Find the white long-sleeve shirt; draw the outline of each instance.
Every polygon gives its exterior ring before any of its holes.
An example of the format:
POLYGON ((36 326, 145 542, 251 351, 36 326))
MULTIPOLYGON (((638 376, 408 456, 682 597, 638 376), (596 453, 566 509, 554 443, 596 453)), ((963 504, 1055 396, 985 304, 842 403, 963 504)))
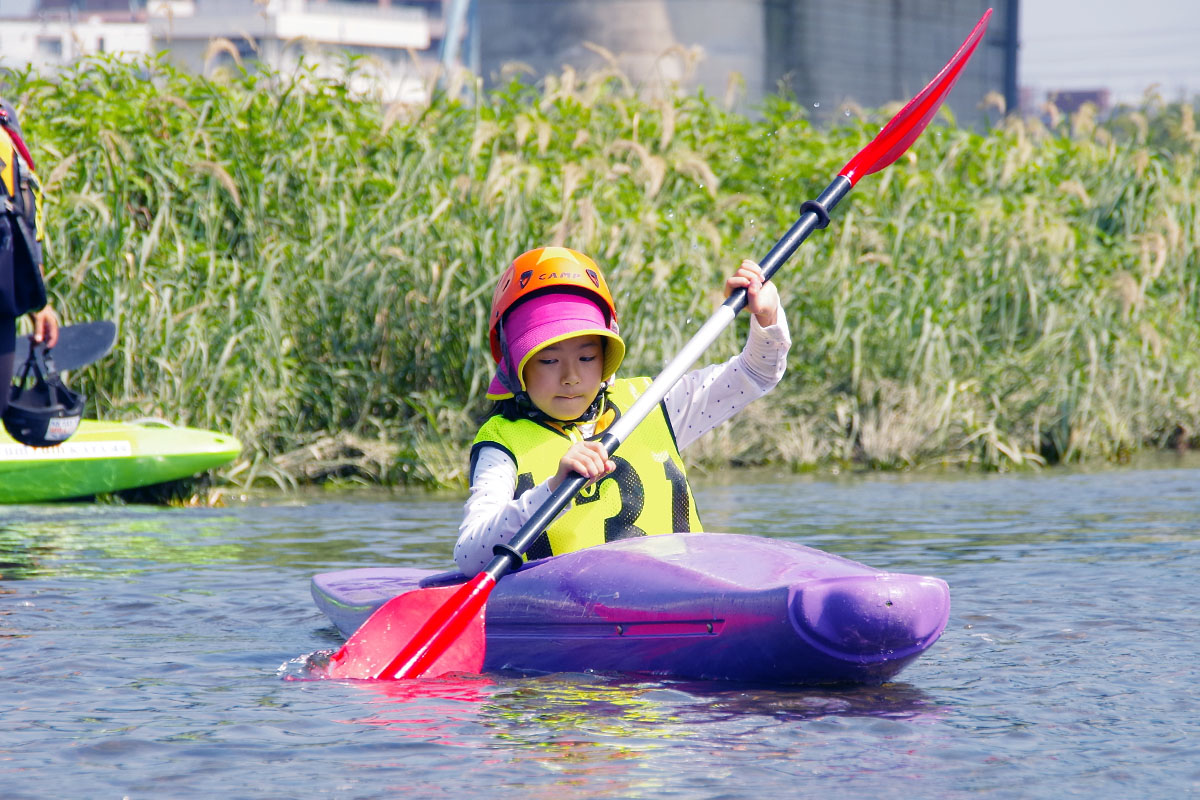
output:
MULTIPOLYGON (((680 451, 776 386, 784 372, 791 341, 784 311, 780 308, 776 324, 764 329, 751 314, 750 334, 741 353, 726 362, 687 372, 665 396, 664 401, 677 446, 680 451)), ((548 479, 517 498, 513 497, 517 478, 515 462, 501 448, 484 446, 476 453, 469 496, 454 553, 456 564, 465 574, 474 574, 482 570, 493 557, 492 548, 499 543, 507 543, 552 493, 548 479)), ((593 434, 593 423, 583 423, 577 427, 583 439, 593 434)))

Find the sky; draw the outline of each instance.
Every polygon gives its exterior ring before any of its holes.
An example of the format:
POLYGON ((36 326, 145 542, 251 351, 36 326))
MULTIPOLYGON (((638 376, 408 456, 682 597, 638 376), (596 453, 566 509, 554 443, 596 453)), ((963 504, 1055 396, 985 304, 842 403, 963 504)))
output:
POLYGON ((1169 101, 1200 95, 1200 0, 1021 0, 1018 84, 1034 90, 1039 101, 1047 90, 1109 88, 1113 102, 1138 102, 1149 85, 1156 84, 1163 98, 1169 101))

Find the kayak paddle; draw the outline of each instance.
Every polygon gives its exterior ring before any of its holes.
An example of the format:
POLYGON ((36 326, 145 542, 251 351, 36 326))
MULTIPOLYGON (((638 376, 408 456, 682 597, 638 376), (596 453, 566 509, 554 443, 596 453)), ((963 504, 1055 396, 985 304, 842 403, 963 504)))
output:
MULTIPOLYGON (((586 478, 575 473, 567 478, 532 515, 509 543, 495 546, 495 555, 482 572, 462 585, 420 589, 399 595, 378 608, 330 659, 325 673, 330 678, 401 679, 456 672, 482 672, 485 652, 485 602, 499 578, 522 565, 522 555, 587 482, 586 478)), ((801 216, 759 264, 768 280, 814 230, 828 226, 829 212, 861 178, 887 167, 906 151, 928 125, 981 40, 991 14, 988 9, 950 61, 922 91, 903 107, 865 148, 852 158, 818 198, 802 203, 801 216)), ((743 288, 732 293, 630 407, 599 439, 611 455, 747 304, 747 291, 743 288)))
MULTIPOLYGON (((79 368, 95 362, 110 352, 115 341, 117 328, 113 321, 101 320, 60 327, 57 343, 46 351, 52 357, 55 368, 60 371, 67 371, 79 368)), ((24 363, 28 358, 30 349, 33 344, 31 335, 25 335, 17 338, 15 350, 14 363, 19 364, 24 363)))

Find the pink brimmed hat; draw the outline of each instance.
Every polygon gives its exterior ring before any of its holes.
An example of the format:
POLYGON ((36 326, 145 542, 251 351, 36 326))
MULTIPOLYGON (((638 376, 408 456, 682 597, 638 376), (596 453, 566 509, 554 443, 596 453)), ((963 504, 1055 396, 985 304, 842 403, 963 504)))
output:
POLYGON ((605 338, 603 375, 606 382, 612 379, 624 357, 625 345, 619 335, 615 320, 609 323, 600 307, 587 297, 569 293, 551 292, 531 297, 507 313, 501 323, 503 346, 497 369, 486 395, 489 400, 500 400, 513 397, 516 387, 526 390, 523 372, 525 365, 532 356, 547 346, 577 336, 594 334, 605 338))

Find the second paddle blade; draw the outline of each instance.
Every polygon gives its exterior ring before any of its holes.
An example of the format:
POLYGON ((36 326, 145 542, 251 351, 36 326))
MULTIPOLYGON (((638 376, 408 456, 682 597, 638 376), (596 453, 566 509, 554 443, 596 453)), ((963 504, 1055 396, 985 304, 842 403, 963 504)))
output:
MULTIPOLYGON (((73 370, 95 362, 110 352, 115 341, 117 330, 113 322, 106 320, 101 320, 60 327, 57 345, 49 350, 57 370, 62 371, 73 370)), ((31 334, 17 337, 15 348, 14 364, 20 365, 28 359, 32 338, 31 334)))
POLYGON ((330 660, 326 673, 329 678, 388 679, 396 677, 434 677, 450 672, 482 672, 485 651, 485 623, 482 602, 486 595, 476 604, 473 581, 463 585, 420 589, 397 596, 379 608, 330 660), (414 645, 426 645, 433 640, 447 642, 444 652, 433 654, 432 661, 414 674, 397 675, 396 670, 403 667, 396 654, 406 652, 414 645), (430 630, 431 624, 447 625, 453 629, 445 638, 430 630))

